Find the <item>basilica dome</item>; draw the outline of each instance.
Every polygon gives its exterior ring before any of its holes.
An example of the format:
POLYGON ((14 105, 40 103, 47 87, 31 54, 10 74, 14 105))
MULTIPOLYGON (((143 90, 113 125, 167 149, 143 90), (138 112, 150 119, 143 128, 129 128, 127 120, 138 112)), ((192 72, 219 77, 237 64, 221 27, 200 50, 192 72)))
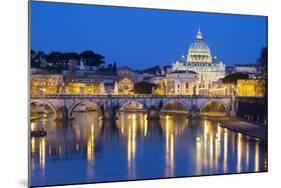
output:
POLYGON ((187 63, 192 64, 196 63, 197 64, 201 65, 202 64, 208 64, 212 63, 212 59, 210 50, 208 46, 203 40, 203 36, 200 30, 199 30, 196 37, 196 41, 194 43, 193 42, 189 48, 187 58, 187 63))

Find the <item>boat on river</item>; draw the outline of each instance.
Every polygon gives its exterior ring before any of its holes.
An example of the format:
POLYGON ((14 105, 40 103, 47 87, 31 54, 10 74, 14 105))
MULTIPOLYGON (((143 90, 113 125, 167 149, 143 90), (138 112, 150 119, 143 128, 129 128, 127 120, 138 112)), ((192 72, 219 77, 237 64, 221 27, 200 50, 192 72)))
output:
POLYGON ((47 131, 44 129, 40 130, 35 130, 31 131, 31 137, 43 137, 47 135, 47 131))

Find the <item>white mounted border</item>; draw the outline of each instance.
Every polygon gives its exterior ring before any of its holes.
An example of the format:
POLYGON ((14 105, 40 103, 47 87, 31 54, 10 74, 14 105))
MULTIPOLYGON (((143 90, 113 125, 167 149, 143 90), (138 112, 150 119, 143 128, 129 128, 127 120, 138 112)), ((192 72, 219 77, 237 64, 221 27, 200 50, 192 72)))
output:
MULTIPOLYGON (((203 187, 207 188, 212 187, 221 188, 253 187, 255 188, 276 187, 280 184, 281 162, 280 158, 281 154, 280 144, 281 122, 280 123, 281 111, 281 72, 280 48, 281 40, 281 18, 280 1, 276 0, 63 0, 57 0, 57 2, 63 2, 136 7, 194 11, 228 13, 254 15, 265 15, 269 16, 268 24, 269 34, 268 32, 269 62, 269 151, 269 173, 263 173, 201 177, 191 178, 180 178, 160 180, 135 181, 131 182, 94 184, 70 186, 67 187, 94 187, 98 188, 113 187, 121 188, 132 187, 136 188, 153 187, 178 187, 203 187)), ((1 97, 2 101, 1 116, 0 146, 2 151, 0 156, 1 176, 0 187, 27 187, 27 128, 28 90, 27 86, 28 34, 28 0, 7 0, 1 2, 0 18, 1 28, 0 40, 1 50, 1 97)))

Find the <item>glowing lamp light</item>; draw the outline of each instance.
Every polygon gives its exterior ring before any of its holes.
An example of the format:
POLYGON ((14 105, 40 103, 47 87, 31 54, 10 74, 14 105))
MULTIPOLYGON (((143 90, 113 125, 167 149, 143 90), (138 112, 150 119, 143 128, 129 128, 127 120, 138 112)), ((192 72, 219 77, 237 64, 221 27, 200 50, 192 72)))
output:
POLYGON ((196 136, 196 142, 200 142, 201 140, 200 136, 196 136))
POLYGON ((32 132, 35 128, 35 125, 33 121, 31 124, 31 130, 32 132))

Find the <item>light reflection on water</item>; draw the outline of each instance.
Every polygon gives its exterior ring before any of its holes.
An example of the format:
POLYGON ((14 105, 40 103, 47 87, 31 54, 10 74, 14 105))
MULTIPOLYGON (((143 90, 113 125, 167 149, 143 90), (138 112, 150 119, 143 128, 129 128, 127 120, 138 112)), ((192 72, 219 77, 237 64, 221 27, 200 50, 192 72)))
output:
POLYGON ((100 119, 100 115, 96 112, 90 112, 80 113, 76 112, 73 121, 59 123, 51 120, 51 116, 44 120, 36 120, 32 126, 37 127, 44 127, 47 131, 47 136, 39 138, 31 138, 31 171, 32 185, 68 184, 86 182, 97 182, 136 179, 202 175, 230 173, 267 171, 267 150, 266 143, 249 137, 239 133, 235 133, 219 126, 211 121, 205 119, 201 120, 188 120, 185 115, 175 115, 161 114, 160 121, 148 121, 146 113, 129 113, 123 112, 119 114, 118 119, 116 123, 104 122, 100 119))

